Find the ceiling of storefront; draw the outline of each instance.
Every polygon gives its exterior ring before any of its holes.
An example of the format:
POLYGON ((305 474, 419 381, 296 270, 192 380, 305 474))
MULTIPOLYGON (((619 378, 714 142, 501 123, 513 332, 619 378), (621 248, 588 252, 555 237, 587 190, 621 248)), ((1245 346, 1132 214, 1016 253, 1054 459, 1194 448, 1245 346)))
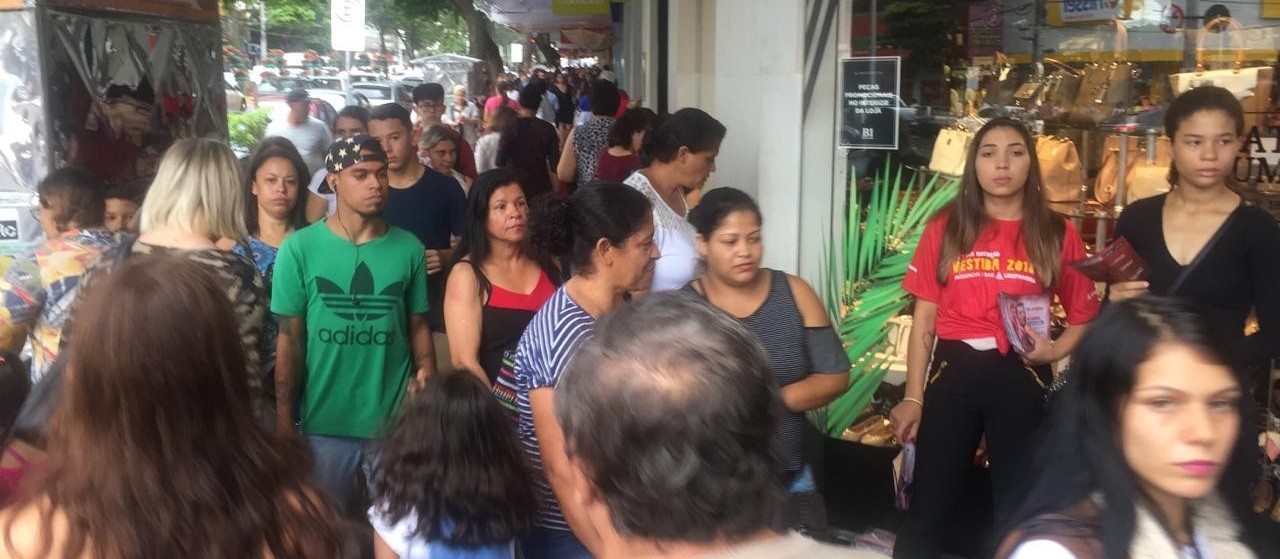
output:
POLYGON ((610 26, 611 20, 609 13, 593 15, 559 15, 554 13, 552 7, 553 0, 479 0, 476 4, 487 11, 494 22, 506 25, 523 32, 550 32, 570 28, 610 26))

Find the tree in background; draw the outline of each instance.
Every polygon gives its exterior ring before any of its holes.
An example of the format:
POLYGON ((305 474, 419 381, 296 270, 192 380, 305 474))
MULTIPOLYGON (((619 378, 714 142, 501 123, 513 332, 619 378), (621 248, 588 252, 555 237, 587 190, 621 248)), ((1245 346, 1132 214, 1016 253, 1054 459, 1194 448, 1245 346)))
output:
POLYGON ((939 48, 940 38, 950 37, 959 32, 961 23, 956 17, 957 5, 970 3, 962 0, 896 0, 892 2, 880 2, 883 13, 883 20, 887 28, 887 35, 878 39, 880 44, 911 51, 903 61, 903 73, 916 76, 941 70, 951 52, 946 49, 939 48))

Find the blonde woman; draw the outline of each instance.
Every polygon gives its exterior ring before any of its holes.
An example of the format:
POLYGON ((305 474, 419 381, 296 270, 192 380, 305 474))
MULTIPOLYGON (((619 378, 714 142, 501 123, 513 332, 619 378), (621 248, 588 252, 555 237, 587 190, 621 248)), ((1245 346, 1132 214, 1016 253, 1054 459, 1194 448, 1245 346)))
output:
MULTIPOLYGON (((261 374, 259 345, 266 311, 266 301, 263 281, 251 259, 219 249, 215 243, 219 238, 242 244, 249 236, 244 222, 245 206, 239 167, 233 153, 223 144, 211 140, 194 138, 177 141, 166 153, 140 210, 140 237, 107 253, 86 274, 79 285, 81 294, 133 254, 173 254, 199 263, 210 272, 231 302, 239 320, 238 329, 247 357, 246 364, 255 415, 266 425, 272 424, 274 405, 269 398, 271 383, 265 382, 261 374)), ((74 337, 72 325, 63 335, 64 347, 74 337)), ((71 314, 72 321, 82 298, 78 297, 71 314)))
POLYGON ((458 147, 448 129, 440 125, 429 127, 425 130, 420 144, 424 149, 429 167, 440 173, 453 178, 459 183, 464 193, 469 192, 472 180, 456 170, 458 147))

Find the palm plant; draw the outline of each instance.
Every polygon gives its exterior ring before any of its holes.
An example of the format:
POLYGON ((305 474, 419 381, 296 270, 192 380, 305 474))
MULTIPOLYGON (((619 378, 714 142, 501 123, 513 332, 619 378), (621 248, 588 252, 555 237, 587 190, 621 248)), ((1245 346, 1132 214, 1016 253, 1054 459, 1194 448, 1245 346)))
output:
POLYGON ((822 277, 822 291, 829 315, 836 317, 836 327, 852 365, 849 390, 814 417, 830 436, 837 436, 855 421, 885 377, 889 358, 885 353, 890 319, 902 313, 911 300, 901 285, 927 220, 954 198, 959 190, 959 180, 934 174, 919 188, 912 187, 917 183, 917 172, 898 166, 895 171, 886 163, 884 169, 875 176, 867 205, 863 207, 857 196, 856 177, 851 178, 849 203, 843 234, 835 244, 826 246, 827 260, 822 277))

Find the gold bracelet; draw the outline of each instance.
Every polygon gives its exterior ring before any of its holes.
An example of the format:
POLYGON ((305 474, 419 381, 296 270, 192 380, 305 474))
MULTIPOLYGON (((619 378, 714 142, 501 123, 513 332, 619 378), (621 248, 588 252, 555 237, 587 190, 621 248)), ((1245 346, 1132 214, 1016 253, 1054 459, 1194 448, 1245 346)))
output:
POLYGON ((904 402, 908 402, 913 403, 923 408, 924 404, 922 400, 910 397, 906 397, 901 400, 904 402))

